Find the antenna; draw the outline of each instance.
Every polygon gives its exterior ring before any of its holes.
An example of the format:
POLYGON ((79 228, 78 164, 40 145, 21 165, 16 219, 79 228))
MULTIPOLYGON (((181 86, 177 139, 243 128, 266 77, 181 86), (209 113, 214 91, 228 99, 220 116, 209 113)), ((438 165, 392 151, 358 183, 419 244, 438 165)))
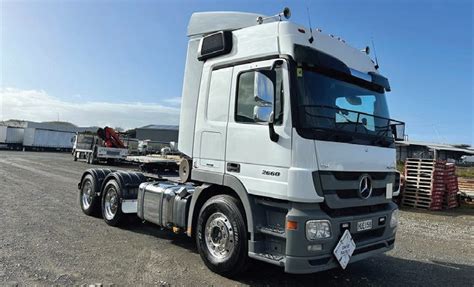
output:
POLYGON ((311 18, 308 4, 306 1, 306 5, 308 18, 310 33, 311 37, 308 39, 309 43, 311 43, 315 40, 314 39, 312 31, 311 18))
POLYGON ((379 67, 377 56, 375 46, 373 39, 372 37, 371 40, 374 52, 375 62, 375 69, 377 70, 379 67))

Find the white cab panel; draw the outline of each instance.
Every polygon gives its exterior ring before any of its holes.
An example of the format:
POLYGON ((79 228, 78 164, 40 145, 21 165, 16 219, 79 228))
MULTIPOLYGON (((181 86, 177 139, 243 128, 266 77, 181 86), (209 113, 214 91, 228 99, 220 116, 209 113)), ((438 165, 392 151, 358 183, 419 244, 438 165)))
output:
POLYGON ((303 138, 293 128, 292 166, 289 170, 288 175, 288 200, 299 202, 320 202, 324 201, 324 198, 317 195, 314 185, 312 173, 318 170, 318 163, 314 146, 314 141, 303 138))
POLYGON ((205 64, 203 71, 203 85, 202 83, 198 104, 198 109, 196 121, 194 149, 193 153, 194 163, 198 165, 196 168, 203 170, 216 172, 224 174, 224 165, 226 141, 227 125, 230 91, 232 83, 232 67, 211 71, 209 65, 205 64))
POLYGON ((362 172, 377 171, 393 171, 395 168, 395 157, 396 150, 386 148, 353 144, 322 141, 314 141, 320 170, 339 171, 358 171, 362 172))
POLYGON ((342 61, 349 67, 362 72, 367 73, 370 71, 375 72, 374 64, 368 56, 363 52, 335 38, 317 31, 313 31, 314 42, 310 44, 308 40, 310 36, 308 29, 290 22, 284 21, 279 23, 280 27, 279 32, 281 54, 293 54, 293 48, 294 44, 308 46, 330 55, 342 61), (298 32, 298 28, 302 28, 306 30, 305 34, 298 32))

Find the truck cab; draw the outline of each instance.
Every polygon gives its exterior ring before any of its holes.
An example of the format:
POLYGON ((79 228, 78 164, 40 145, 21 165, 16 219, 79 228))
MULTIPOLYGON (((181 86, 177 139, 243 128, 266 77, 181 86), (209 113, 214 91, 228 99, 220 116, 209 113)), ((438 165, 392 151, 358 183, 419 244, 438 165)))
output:
POLYGON ((342 40, 318 31, 311 34, 309 29, 293 23, 274 18, 268 18, 260 24, 255 21, 261 16, 255 14, 210 12, 192 14, 188 30, 189 42, 183 94, 179 139, 179 150, 190 157, 192 164, 191 179, 229 188, 246 197, 249 203, 247 219, 250 235, 249 256, 286 267, 286 272, 301 273, 323 270, 336 265, 332 252, 345 229, 352 233, 357 247, 352 260, 394 248, 396 206, 390 199, 399 192, 399 181, 396 171, 394 140, 403 133, 403 123, 390 119, 385 93, 390 91, 388 80, 378 73, 374 63, 366 53, 349 46, 342 40), (295 228, 288 229, 288 222, 292 222, 295 228))

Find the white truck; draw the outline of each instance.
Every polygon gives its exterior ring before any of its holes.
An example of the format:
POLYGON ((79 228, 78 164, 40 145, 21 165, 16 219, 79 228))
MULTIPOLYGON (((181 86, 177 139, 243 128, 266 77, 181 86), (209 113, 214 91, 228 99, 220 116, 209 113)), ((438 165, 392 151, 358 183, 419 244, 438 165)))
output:
POLYGON ((183 155, 179 168, 180 182, 165 179, 155 180, 139 172, 92 169, 85 171, 78 185, 81 209, 87 214, 100 214, 106 223, 113 226, 121 224, 125 215, 134 213, 143 220, 194 238, 203 261, 213 271, 226 276, 234 276, 247 267, 249 257, 282 267, 288 273, 310 273, 345 265, 393 249, 398 221, 398 210, 391 197, 399 193, 399 179, 396 170, 394 139, 403 138, 404 124, 390 119, 385 94, 390 89, 388 80, 377 71, 377 66, 365 52, 351 47, 338 38, 316 31, 313 35, 309 29, 285 20, 290 14, 286 8, 283 13, 270 17, 255 14, 232 12, 215 12, 193 13, 188 28, 188 46, 182 97, 178 148, 183 155))
POLYGON ((103 143, 104 142, 99 136, 83 133, 77 133, 73 139, 73 145, 72 152, 73 160, 76 161, 79 159, 85 160, 88 164, 92 164, 101 161, 105 161, 111 163, 118 161, 125 160, 128 155, 128 148, 105 147, 103 143))

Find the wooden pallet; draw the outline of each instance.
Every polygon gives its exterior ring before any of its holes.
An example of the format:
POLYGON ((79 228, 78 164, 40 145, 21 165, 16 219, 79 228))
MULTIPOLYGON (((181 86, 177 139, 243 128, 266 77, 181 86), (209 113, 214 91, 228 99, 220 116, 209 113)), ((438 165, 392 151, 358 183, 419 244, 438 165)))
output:
POLYGON ((405 162, 405 189, 400 203, 404 206, 434 210, 439 210, 443 208, 454 208, 457 204, 456 196, 457 192, 457 178, 455 175, 455 166, 442 161, 438 161, 419 159, 410 159, 405 162))

